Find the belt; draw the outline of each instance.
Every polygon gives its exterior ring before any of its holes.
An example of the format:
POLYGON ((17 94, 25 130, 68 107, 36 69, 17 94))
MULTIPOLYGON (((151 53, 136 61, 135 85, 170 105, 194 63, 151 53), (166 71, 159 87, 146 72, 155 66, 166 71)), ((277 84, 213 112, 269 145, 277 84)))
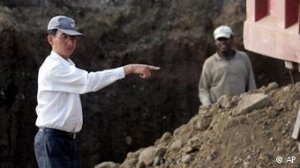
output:
POLYGON ((39 128, 39 132, 43 132, 52 133, 60 134, 69 137, 67 138, 76 139, 76 134, 78 133, 74 132, 69 132, 65 131, 52 128, 39 128))

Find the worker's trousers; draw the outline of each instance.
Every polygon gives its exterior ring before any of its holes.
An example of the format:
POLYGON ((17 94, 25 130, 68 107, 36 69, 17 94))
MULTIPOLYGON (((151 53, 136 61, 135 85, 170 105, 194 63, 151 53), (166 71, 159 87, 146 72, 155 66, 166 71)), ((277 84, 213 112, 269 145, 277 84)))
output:
POLYGON ((74 136, 70 136, 70 134, 66 132, 49 128, 45 128, 47 129, 40 129, 37 133, 35 137, 34 144, 34 149, 36 158, 39 168, 80 168, 79 154, 76 143, 75 138, 74 136))

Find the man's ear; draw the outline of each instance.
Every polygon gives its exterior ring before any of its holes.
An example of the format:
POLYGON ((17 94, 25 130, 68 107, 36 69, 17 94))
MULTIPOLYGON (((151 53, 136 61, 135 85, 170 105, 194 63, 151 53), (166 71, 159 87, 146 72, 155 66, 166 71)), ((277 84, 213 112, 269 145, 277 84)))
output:
POLYGON ((214 43, 217 47, 218 43, 218 40, 216 39, 215 38, 214 43))
POLYGON ((47 38, 49 44, 52 45, 53 45, 53 36, 52 35, 48 35, 47 38))

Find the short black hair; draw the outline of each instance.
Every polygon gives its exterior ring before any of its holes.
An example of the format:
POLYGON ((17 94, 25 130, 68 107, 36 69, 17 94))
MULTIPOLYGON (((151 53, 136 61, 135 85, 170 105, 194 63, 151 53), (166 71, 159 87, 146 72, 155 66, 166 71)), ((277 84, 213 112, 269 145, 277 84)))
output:
POLYGON ((52 30, 48 30, 48 35, 54 35, 55 36, 58 30, 56 29, 50 29, 52 30))

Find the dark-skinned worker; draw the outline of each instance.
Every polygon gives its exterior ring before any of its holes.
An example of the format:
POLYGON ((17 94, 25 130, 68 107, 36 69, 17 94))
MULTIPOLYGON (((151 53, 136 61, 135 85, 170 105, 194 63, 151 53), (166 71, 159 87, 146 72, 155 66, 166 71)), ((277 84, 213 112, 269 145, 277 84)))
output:
POLYGON ((237 50, 233 48, 234 38, 232 30, 229 26, 224 25, 217 27, 214 31, 214 35, 215 43, 217 50, 214 54, 205 60, 202 71, 199 83, 199 98, 202 106, 207 107, 216 102, 220 97, 224 95, 231 96, 235 96, 253 89, 256 89, 256 85, 251 63, 248 55, 244 52, 237 50))

